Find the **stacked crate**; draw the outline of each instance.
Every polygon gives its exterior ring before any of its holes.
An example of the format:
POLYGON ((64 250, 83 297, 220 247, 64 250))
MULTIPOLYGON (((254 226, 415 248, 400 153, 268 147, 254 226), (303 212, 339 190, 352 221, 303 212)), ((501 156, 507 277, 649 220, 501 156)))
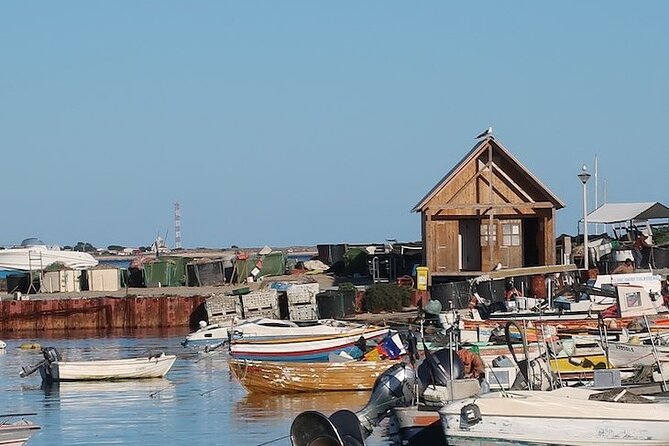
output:
POLYGON ((215 295, 206 300, 205 306, 208 316, 208 320, 210 324, 231 325, 233 318, 241 318, 242 316, 241 306, 239 302, 238 296, 220 295, 215 295))
POLYGON ((318 319, 318 313, 317 309, 316 296, 319 292, 320 288, 318 283, 311 283, 307 284, 292 284, 286 289, 289 317, 291 321, 309 321, 318 319))
POLYGON ((278 294, 277 289, 268 289, 264 290, 254 291, 240 297, 243 315, 244 318, 263 317, 275 319, 279 317, 278 294))

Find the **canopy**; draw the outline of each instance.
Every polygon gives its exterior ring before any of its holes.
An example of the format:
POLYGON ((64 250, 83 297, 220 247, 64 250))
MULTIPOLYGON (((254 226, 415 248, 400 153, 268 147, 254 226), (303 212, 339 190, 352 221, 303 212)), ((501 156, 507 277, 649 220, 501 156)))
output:
POLYGON ((587 218, 588 223, 603 223, 607 224, 637 220, 646 220, 662 218, 669 218, 669 208, 658 202, 647 202, 643 203, 608 203, 604 204, 589 214, 587 218))

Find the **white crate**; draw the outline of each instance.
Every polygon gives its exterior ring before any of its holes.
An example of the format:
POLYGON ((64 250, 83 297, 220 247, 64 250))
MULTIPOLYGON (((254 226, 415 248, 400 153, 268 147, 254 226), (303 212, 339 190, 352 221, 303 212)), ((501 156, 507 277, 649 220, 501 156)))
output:
POLYGON ((241 296, 241 300, 244 313, 255 310, 270 309, 278 309, 278 292, 274 289, 269 289, 267 290, 257 291, 241 296))
POLYGON ((316 304, 316 296, 320 291, 320 287, 318 283, 309 283, 307 284, 293 284, 289 285, 286 291, 288 305, 305 304, 316 304))
POLYGON ((289 319, 292 321, 310 321, 317 320, 318 318, 317 306, 314 304, 306 303, 308 304, 289 305, 289 319))

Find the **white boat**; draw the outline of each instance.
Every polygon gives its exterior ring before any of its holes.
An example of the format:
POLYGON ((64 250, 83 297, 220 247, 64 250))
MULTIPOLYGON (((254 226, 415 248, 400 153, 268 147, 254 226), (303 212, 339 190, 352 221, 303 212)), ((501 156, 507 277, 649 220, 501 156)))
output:
POLYGON ((48 246, 38 239, 31 238, 23 241, 20 246, 0 249, 0 270, 15 271, 30 271, 41 270, 54 263, 62 263, 65 267, 73 269, 83 269, 96 266, 98 262, 90 253, 71 251, 64 251, 57 247, 53 246, 48 246))
POLYGON ((6 349, 6 344, 5 342, 0 340, 0 350, 2 350, 6 349))
POLYGON ((210 345, 215 342, 224 342, 232 338, 237 339, 254 338, 255 340, 284 338, 306 336, 322 336, 343 334, 355 329, 365 328, 363 324, 327 319, 319 320, 312 323, 299 325, 292 321, 267 318, 249 318, 251 319, 233 320, 230 325, 212 324, 207 326, 205 322, 200 322, 200 329, 187 335, 182 345, 186 346, 190 344, 196 345, 204 343, 210 345))
POLYGON ((77 361, 63 361, 57 351, 53 348, 44 348, 43 353, 45 359, 34 366, 22 369, 20 376, 25 377, 39 370, 42 380, 47 383, 65 381, 85 381, 160 378, 165 376, 176 360, 176 355, 167 355, 163 353, 137 358, 105 360, 77 361))
POLYGON ((337 354, 342 352, 351 353, 361 337, 367 340, 380 339, 386 336, 390 330, 386 327, 360 325, 353 328, 349 327, 337 333, 321 334, 288 334, 288 336, 247 336, 233 339, 230 344, 230 354, 232 358, 262 361, 270 360, 277 361, 328 361, 330 353, 337 354))
POLYGON ((658 360, 663 361, 669 360, 669 346, 663 345, 659 346, 655 345, 655 352, 652 345, 624 342, 608 341, 608 347, 607 351, 610 364, 617 368, 622 368, 648 366, 656 364, 658 360), (657 352, 657 360, 655 354, 657 352))
POLYGON ((35 415, 33 414, 8 414, 0 416, 4 420, 0 422, 0 445, 5 446, 24 446, 28 441, 40 428, 39 426, 23 418, 13 422, 12 419, 18 416, 35 415))
MULTIPOLYGON (((491 392, 476 398, 468 398, 447 404, 438 411, 448 445, 494 445, 503 444, 560 445, 589 446, 595 444, 624 445, 669 445, 669 403, 655 403, 643 404, 594 400, 590 398, 598 392, 581 388, 566 388, 548 391, 491 392)), ((622 390, 619 395, 618 401, 623 397, 626 391, 622 390)))

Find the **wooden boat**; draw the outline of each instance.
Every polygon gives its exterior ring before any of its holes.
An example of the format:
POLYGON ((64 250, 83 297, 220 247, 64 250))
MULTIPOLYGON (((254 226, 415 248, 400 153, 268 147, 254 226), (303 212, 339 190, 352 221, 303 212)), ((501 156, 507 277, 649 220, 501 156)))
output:
POLYGON ((497 444, 568 445, 587 445, 598 444, 621 445, 652 445, 669 444, 669 405, 634 395, 632 399, 642 399, 646 404, 623 402, 628 392, 616 390, 610 399, 601 400, 597 391, 567 387, 549 391, 492 392, 476 398, 468 398, 447 404, 439 410, 443 429, 449 445, 497 444))
POLYGON ((25 377, 39 370, 43 382, 107 380, 160 378, 165 376, 176 360, 176 356, 162 353, 139 358, 83 361, 63 361, 55 348, 44 348, 43 353, 45 359, 34 366, 22 369, 20 376, 25 377))
POLYGON ((367 340, 383 338, 391 331, 386 327, 370 326, 360 326, 362 327, 347 330, 341 334, 281 337, 241 338, 232 340, 230 344, 230 354, 232 358, 260 361, 301 361, 318 362, 327 361, 330 353, 338 354, 342 352, 349 353, 353 350, 357 341, 362 337, 367 340))
POLYGON ((229 362, 230 370, 243 387, 249 392, 268 393, 272 394, 306 392, 347 391, 368 390, 372 388, 377 377, 390 367, 401 360, 396 360, 329 362, 288 362, 266 361, 251 361, 231 358, 229 362))
POLYGON ((5 446, 24 446, 28 441, 41 427, 23 418, 16 421, 11 421, 16 417, 21 417, 29 415, 36 415, 31 413, 32 414, 5 414, 0 416, 4 420, 0 422, 0 445, 5 446))

